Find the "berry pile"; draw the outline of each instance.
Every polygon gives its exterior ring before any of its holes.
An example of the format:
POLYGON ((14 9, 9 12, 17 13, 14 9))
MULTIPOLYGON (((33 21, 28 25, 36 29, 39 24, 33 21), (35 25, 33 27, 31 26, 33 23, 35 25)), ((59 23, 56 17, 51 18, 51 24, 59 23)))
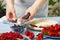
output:
POLYGON ((45 27, 42 31, 43 34, 50 36, 55 36, 53 37, 57 36, 55 37, 60 37, 60 24, 56 24, 54 27, 53 25, 49 27, 45 27))
POLYGON ((43 40, 43 36, 46 35, 53 37, 60 37, 60 24, 56 24, 56 25, 53 26, 53 25, 46 27, 44 27, 41 34, 37 34, 39 35, 37 37, 36 40, 43 40))
MULTIPOLYGON (((52 36, 50 37, 55 36, 53 37, 57 36, 55 37, 60 37, 60 24, 56 24, 56 25, 53 26, 53 25, 47 27, 43 27, 43 28, 42 32, 37 35, 36 40, 43 40, 43 36, 45 35, 52 36)), ((14 32, 5 32, 7 33, 2 33, 0 36, 0 40, 17 40, 17 38, 22 39, 23 39, 23 36, 21 34, 14 32)), ((25 30, 25 35, 31 39, 32 40, 33 40, 34 36, 35 36, 33 32, 30 32, 28 29, 26 32, 25 30)))
POLYGON ((7 33, 2 33, 0 36, 0 40, 12 40, 23 39, 23 36, 21 34, 14 32, 5 32, 7 33))

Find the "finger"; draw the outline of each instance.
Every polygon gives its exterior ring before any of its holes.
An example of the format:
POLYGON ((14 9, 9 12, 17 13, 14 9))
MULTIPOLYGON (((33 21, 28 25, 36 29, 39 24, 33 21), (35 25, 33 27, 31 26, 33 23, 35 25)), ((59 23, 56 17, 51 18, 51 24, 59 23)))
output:
POLYGON ((20 18, 25 19, 24 17, 27 16, 25 14, 20 18))
POLYGON ((10 18, 8 18, 8 21, 11 22, 15 23, 15 21, 10 18))
POLYGON ((15 11, 12 11, 13 17, 14 19, 18 19, 17 18, 15 11))
POLYGON ((17 20, 13 20, 13 14, 9 12, 6 14, 8 21, 15 23, 16 21, 17 20))
POLYGON ((23 22, 27 22, 27 19, 20 18, 20 21, 23 22))
POLYGON ((31 16, 27 19, 28 21, 33 19, 34 16, 31 16))
POLYGON ((23 19, 23 22, 27 22, 27 19, 23 19))
POLYGON ((23 18, 20 18, 20 21, 23 22, 23 18))
POLYGON ((21 17, 22 21, 23 22, 27 22, 29 20, 24 18, 29 15, 27 15, 28 13, 27 12, 21 17))
POLYGON ((23 22, 21 18, 20 18, 16 21, 23 22))
POLYGON ((6 12, 8 13, 6 15, 8 20, 11 21, 12 21, 12 16, 11 18, 12 14, 11 16, 10 12, 6 12))

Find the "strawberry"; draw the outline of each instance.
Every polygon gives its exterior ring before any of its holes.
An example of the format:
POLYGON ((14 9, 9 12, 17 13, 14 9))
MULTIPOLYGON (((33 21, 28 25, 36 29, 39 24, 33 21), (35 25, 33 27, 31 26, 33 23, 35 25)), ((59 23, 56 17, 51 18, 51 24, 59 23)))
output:
POLYGON ((35 39, 38 40, 43 40, 43 34, 38 34, 37 38, 35 39))
POLYGON ((44 28, 43 27, 42 34, 45 34, 47 30, 48 29, 44 28))
POLYGON ((53 32, 49 32, 48 35, 51 36, 55 36, 55 33, 53 32))
POLYGON ((58 36, 60 36, 60 31, 56 33, 58 33, 58 36))
POLYGON ((19 38, 22 39, 23 39, 23 37, 20 33, 19 38))
POLYGON ((26 31, 25 34, 27 36, 31 35, 30 34, 30 31, 26 31))
POLYGON ((51 27, 47 30, 51 31, 54 31, 54 27, 51 27))
POLYGON ((58 36, 58 32, 55 32, 55 36, 59 37, 58 36))
POLYGON ((34 33, 30 33, 29 38, 32 39, 34 38, 34 33))
POLYGON ((41 38, 37 37, 36 40, 41 40, 41 38))
POLYGON ((34 37, 34 33, 29 31, 26 31, 25 34, 27 36, 31 39, 35 38, 34 37))
POLYGON ((54 27, 54 30, 57 31, 58 31, 58 27, 54 27))

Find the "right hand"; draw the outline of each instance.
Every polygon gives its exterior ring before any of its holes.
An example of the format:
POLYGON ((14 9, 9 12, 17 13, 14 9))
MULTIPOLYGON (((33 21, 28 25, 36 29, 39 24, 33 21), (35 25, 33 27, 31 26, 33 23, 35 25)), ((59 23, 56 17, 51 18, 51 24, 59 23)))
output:
POLYGON ((9 22, 10 21, 11 22, 15 22, 17 18, 15 11, 15 9, 14 8, 10 8, 8 11, 7 9, 6 16, 9 22))

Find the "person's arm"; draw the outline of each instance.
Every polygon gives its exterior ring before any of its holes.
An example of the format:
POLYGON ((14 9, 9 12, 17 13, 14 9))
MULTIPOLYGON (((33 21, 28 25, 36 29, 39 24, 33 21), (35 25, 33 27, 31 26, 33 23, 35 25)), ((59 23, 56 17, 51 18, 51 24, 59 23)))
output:
POLYGON ((36 0, 32 6, 33 8, 37 10, 38 9, 44 5, 47 0, 36 0))
POLYGON ((6 3, 9 8, 14 8, 14 0, 6 0, 6 3))
POLYGON ((11 22, 15 22, 17 18, 14 7, 14 0, 6 0, 6 4, 7 8, 8 9, 6 13, 7 19, 11 22))
POLYGON ((47 0, 35 0, 35 2, 31 5, 33 6, 31 6, 27 9, 25 13, 21 18, 21 21, 24 22, 28 21, 34 18, 35 14, 38 9, 44 5, 47 0), (28 12, 30 12, 30 15, 28 19, 22 19, 26 16, 24 15, 27 15, 28 12))

